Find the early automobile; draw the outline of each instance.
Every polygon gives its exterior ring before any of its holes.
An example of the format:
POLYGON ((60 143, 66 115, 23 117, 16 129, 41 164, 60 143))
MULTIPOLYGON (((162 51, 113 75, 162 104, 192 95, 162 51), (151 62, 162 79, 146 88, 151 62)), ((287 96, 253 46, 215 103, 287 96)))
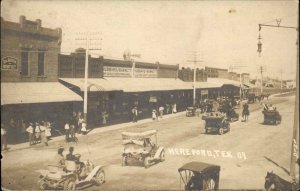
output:
POLYGON ((124 149, 122 156, 122 165, 124 166, 128 165, 130 160, 132 160, 132 159, 136 161, 143 162, 145 168, 147 168, 151 165, 157 162, 163 162, 165 159, 165 154, 164 147, 158 146, 157 143, 157 130, 149 130, 151 131, 141 132, 122 132, 122 134, 124 149))
POLYGON ((196 107, 187 107, 186 112, 186 116, 188 117, 195 116, 196 111, 196 107))
MULTIPOLYGON (((73 161, 65 160, 65 167, 58 166, 54 165, 48 165, 48 170, 40 170, 40 178, 38 182, 40 190, 58 189, 69 190, 76 190, 77 185, 88 184, 102 185, 105 181, 105 173, 102 166, 99 165, 95 166, 89 161, 80 162, 80 164, 73 161)), ((81 157, 77 154, 78 159, 81 157)))
POLYGON ((213 112, 205 116, 202 116, 202 119, 205 120, 205 133, 213 132, 217 132, 221 135, 225 132, 229 132, 230 130, 230 124, 225 116, 220 113, 216 112, 213 112))
POLYGON ((218 109, 218 111, 219 111, 226 114, 227 120, 231 122, 238 121, 239 119, 239 114, 234 110, 237 109, 233 106, 232 102, 228 101, 223 101, 220 105, 218 109))
POLYGON ((264 110, 262 112, 264 116, 264 124, 274 124, 276 125, 281 123, 282 117, 277 110, 276 107, 268 106, 264 104, 263 103, 264 107, 264 110))
POLYGON ((183 166, 178 169, 178 171, 185 187, 183 188, 186 190, 219 190, 219 186, 220 166, 206 163, 193 161, 183 165, 183 166))

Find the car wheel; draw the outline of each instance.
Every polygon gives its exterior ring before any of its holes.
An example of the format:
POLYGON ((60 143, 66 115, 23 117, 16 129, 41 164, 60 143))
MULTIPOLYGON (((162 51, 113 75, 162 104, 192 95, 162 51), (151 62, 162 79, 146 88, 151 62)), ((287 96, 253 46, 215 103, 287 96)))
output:
POLYGON ((70 178, 66 180, 63 187, 65 191, 66 190, 71 191, 75 191, 76 187, 75 178, 70 178))
POLYGON ((161 162, 165 161, 165 153, 164 148, 161 152, 160 156, 160 160, 161 162))
POLYGON ((40 180, 38 184, 38 188, 41 190, 47 190, 48 186, 45 182, 44 180, 40 180))
POLYGON ((149 168, 150 164, 150 157, 145 157, 144 162, 144 166, 145 168, 149 168))
POLYGON ((224 128, 222 127, 220 128, 219 129, 219 133, 221 136, 224 132, 224 128))
POLYGON ((127 166, 127 158, 128 157, 124 156, 122 158, 122 166, 127 166))
POLYGON ((216 185, 215 181, 213 180, 215 179, 209 178, 204 180, 203 181, 203 190, 214 190, 216 185))
POLYGON ((96 175, 95 174, 94 180, 97 186, 98 184, 98 186, 104 183, 105 181, 105 174, 104 170, 99 170, 96 175))

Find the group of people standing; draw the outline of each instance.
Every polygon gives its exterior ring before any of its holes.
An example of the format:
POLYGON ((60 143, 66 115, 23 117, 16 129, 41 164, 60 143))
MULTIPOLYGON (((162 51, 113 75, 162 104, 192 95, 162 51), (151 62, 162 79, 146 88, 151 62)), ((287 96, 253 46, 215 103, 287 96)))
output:
POLYGON ((27 134, 28 132, 29 144, 30 146, 40 143, 46 145, 44 146, 48 146, 48 141, 51 136, 51 126, 50 122, 46 122, 42 121, 40 122, 36 122, 34 123, 30 122, 28 127, 26 129, 27 134))
POLYGON ((80 134, 81 133, 84 135, 88 134, 87 133, 87 126, 86 122, 83 117, 80 111, 77 115, 76 112, 73 112, 73 114, 71 118, 66 122, 64 127, 65 133, 65 141, 68 142, 77 142, 76 133, 80 134))

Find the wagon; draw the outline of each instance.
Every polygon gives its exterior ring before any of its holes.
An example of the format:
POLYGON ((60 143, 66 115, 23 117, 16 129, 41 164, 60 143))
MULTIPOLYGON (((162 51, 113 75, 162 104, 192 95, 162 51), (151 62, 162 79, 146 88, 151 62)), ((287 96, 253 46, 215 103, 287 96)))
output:
POLYGON ((181 179, 180 181, 183 181, 185 191, 186 190, 219 190, 219 186, 220 166, 206 163, 193 161, 185 164, 181 167, 178 169, 181 179))
POLYGON ((122 154, 122 166, 126 166, 129 164, 130 160, 134 160, 139 162, 143 162, 145 168, 147 168, 151 165, 157 162, 163 162, 165 159, 165 154, 164 147, 158 146, 157 143, 157 130, 149 130, 151 131, 141 132, 122 132, 122 136, 123 140, 124 150, 122 154))
POLYGON ((205 132, 206 134, 210 132, 217 132, 221 135, 225 132, 229 132, 230 130, 230 124, 225 116, 219 113, 211 113, 207 116, 203 116, 202 119, 205 120, 205 132))
POLYGON ((264 116, 264 124, 272 124, 276 125, 281 123, 282 117, 277 110, 265 110, 262 112, 264 116))

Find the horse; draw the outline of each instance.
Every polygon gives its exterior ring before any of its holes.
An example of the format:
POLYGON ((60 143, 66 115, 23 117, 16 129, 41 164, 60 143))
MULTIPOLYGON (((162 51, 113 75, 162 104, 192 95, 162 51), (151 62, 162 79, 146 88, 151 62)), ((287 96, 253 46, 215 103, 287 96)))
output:
POLYGON ((265 178, 265 182, 264 187, 267 191, 274 190, 290 191, 297 190, 296 188, 296 184, 291 183, 283 179, 274 173, 272 172, 267 172, 267 174, 265 178))

